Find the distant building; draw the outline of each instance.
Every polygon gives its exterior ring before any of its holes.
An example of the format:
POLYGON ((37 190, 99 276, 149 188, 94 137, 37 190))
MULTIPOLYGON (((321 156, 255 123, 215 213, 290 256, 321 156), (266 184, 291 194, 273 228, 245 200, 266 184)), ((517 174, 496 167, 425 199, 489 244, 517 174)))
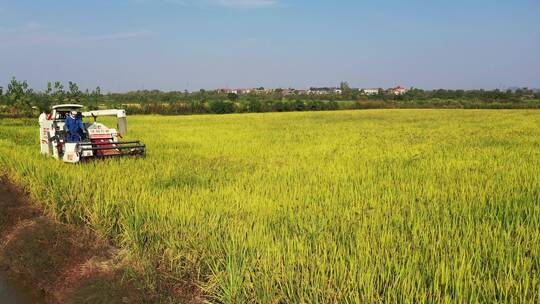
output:
POLYGON ((248 94, 254 90, 252 89, 239 89, 241 88, 233 89, 226 88, 224 89, 220 89, 219 91, 220 93, 231 94, 235 94, 239 95, 244 94, 248 94))
POLYGON ((306 92, 309 94, 321 95, 328 94, 341 94, 342 92, 342 90, 338 88, 334 87, 319 87, 321 88, 316 87, 312 87, 306 92))
POLYGON ((277 90, 275 89, 271 88, 257 87, 259 88, 255 88, 251 89, 251 91, 257 94, 271 94, 275 92, 277 90))
POLYGON ((379 94, 379 89, 377 88, 367 88, 365 89, 360 89, 361 93, 362 91, 364 95, 375 95, 379 94))
POLYGON ((221 89, 217 89, 218 93, 230 94, 231 93, 237 94, 237 91, 234 89, 225 88, 221 89))
POLYGON ((395 95, 401 95, 405 94, 408 90, 407 89, 400 86, 398 86, 389 90, 390 92, 391 93, 395 95))

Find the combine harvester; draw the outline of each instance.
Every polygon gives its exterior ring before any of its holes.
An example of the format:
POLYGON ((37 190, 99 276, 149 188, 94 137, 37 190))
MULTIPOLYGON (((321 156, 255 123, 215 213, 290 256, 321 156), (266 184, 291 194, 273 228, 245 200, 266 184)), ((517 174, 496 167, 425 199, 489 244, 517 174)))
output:
POLYGON ((50 114, 42 113, 39 117, 41 149, 41 153, 54 157, 56 159, 61 159, 65 162, 74 163, 91 159, 121 156, 145 155, 145 145, 138 141, 120 141, 117 139, 127 133, 127 123, 125 110, 110 109, 81 112, 83 105, 73 104, 54 105, 50 114), (81 133, 81 141, 69 141, 68 132, 65 125, 66 118, 73 112, 77 112, 77 115, 82 121, 82 117, 93 117, 94 122, 88 123, 84 123, 84 133, 81 133), (117 116, 117 130, 108 127, 101 123, 97 122, 97 116, 117 116))

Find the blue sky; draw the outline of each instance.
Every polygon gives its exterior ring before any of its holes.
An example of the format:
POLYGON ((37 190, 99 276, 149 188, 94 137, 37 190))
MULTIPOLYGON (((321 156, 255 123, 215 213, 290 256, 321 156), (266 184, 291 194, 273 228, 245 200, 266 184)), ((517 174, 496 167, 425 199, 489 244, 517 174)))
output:
POLYGON ((0 85, 5 85, 12 76, 29 81, 33 87, 43 88, 48 80, 75 81, 83 88, 92 88, 99 85, 106 91, 123 91, 139 89, 192 90, 203 88, 264 86, 269 87, 297 87, 337 85, 342 79, 357 87, 388 87, 396 85, 425 88, 495 88, 513 86, 540 87, 540 0, 478 0, 408 0, 351 1, 303 0, 106 0, 80 1, 0 0, 0 85))

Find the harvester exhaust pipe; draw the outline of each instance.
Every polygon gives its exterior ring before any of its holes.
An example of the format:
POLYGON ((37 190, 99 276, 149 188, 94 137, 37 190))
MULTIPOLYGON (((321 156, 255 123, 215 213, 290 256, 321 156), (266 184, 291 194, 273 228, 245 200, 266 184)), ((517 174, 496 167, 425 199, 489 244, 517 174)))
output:
POLYGON ((123 136, 124 135, 127 133, 127 120, 125 116, 123 117, 118 117, 117 125, 118 133, 123 136))

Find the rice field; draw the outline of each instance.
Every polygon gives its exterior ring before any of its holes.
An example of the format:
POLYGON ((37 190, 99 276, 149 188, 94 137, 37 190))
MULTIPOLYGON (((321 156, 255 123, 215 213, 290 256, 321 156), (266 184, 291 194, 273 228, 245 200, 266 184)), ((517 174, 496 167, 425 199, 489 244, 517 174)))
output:
POLYGON ((179 277, 194 273, 213 303, 464 303, 540 302, 540 112, 532 110, 372 110, 355 111, 183 116, 128 116, 129 138, 140 138, 147 146, 147 157, 131 159, 126 158, 72 165, 39 156, 39 134, 37 120, 0 119, 0 163, 3 172, 28 189, 50 214, 63 221, 88 225, 126 250, 135 260, 158 262, 179 277))

